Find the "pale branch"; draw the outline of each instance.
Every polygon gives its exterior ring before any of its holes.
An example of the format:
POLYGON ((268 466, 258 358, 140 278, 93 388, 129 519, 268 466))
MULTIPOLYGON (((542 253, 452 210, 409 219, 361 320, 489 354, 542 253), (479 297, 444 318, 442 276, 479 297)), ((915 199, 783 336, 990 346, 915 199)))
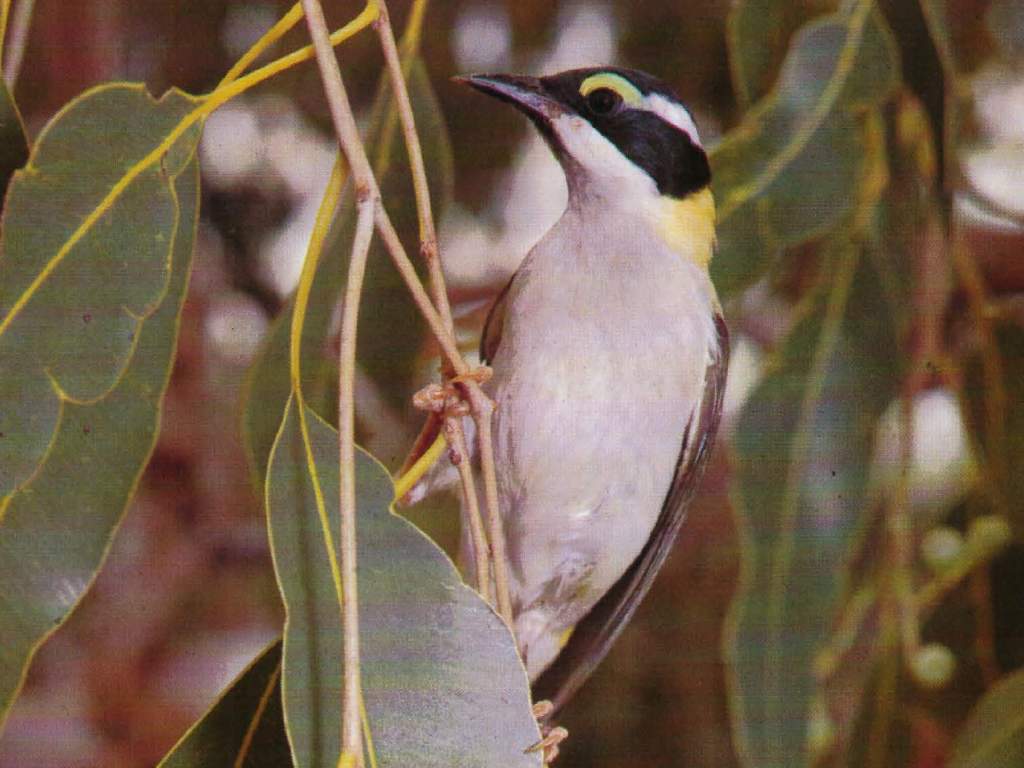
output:
MULTIPOLYGON (((509 626, 513 627, 504 536, 499 507, 491 431, 491 423, 495 405, 472 377, 466 377, 468 369, 454 345, 452 320, 438 247, 422 151, 385 1, 379 0, 380 13, 374 23, 380 38, 410 159, 420 227, 421 251, 429 272, 433 304, 437 307, 439 324, 428 315, 428 321, 447 358, 443 373, 449 379, 452 373, 463 379, 462 383, 476 423, 481 471, 496 589, 498 610, 509 626), (448 340, 437 332, 436 325, 442 325, 452 343, 452 351, 445 348, 448 340)), ((389 232, 381 232, 395 259, 402 245, 388 223, 389 232)), ((400 265, 399 267, 414 294, 413 283, 400 265)), ((377 216, 387 219, 382 210, 377 216)), ((463 490, 469 502, 469 494, 463 490)))
POLYGON ((463 415, 462 408, 447 408, 444 425, 445 433, 451 452, 450 457, 459 473, 466 510, 465 517, 468 523, 470 536, 473 544, 473 552, 477 589, 486 600, 493 602, 490 574, 491 562, 490 552, 482 519, 480 513, 469 453, 467 447, 462 421, 463 415))
POLYGON ((468 380, 465 385, 471 409, 477 426, 481 473, 483 478, 485 504, 493 563, 498 612, 508 624, 510 629, 514 629, 513 615, 511 605, 504 531, 500 515, 494 457, 493 453, 492 418, 495 405, 476 381, 468 380))
POLYGON ((342 569, 342 611, 344 674, 342 698, 342 761, 348 760, 363 766, 358 608, 356 557, 356 516, 354 418, 354 384, 358 311, 367 257, 373 233, 374 212, 381 208, 379 192, 361 140, 330 39, 320 0, 301 0, 337 138, 353 175, 357 197, 358 215, 344 300, 339 361, 339 444, 340 481, 339 502, 341 519, 340 550, 342 569))
POLYGON ((411 294, 414 301, 436 339, 446 360, 450 363, 457 376, 465 376, 471 373, 470 368, 459 352, 452 332, 447 329, 440 315, 433 305, 422 284, 408 255, 383 206, 379 206, 376 213, 376 220, 378 232, 395 266, 411 294))
POLYGON ((9 91, 13 92, 21 67, 27 45, 34 5, 35 0, 21 0, 15 6, 12 16, 7 50, 0 68, 2 68, 5 83, 9 91))
POLYGON ((427 264, 431 297, 446 327, 453 331, 452 316, 439 255, 437 238, 428 183, 420 140, 416 127, 411 102, 403 76, 401 63, 386 2, 379 0, 379 15, 374 24, 379 36, 408 153, 418 216, 421 247, 421 255, 427 264))
POLYGON ((357 756, 357 764, 362 765, 362 726, 360 716, 361 687, 356 557, 356 507, 354 430, 355 426, 354 391, 358 313, 366 264, 373 233, 373 212, 380 200, 364 189, 360 189, 357 219, 344 299, 339 364, 339 458, 341 473, 339 501, 342 519, 340 541, 343 600, 342 608, 344 637, 343 751, 357 756))

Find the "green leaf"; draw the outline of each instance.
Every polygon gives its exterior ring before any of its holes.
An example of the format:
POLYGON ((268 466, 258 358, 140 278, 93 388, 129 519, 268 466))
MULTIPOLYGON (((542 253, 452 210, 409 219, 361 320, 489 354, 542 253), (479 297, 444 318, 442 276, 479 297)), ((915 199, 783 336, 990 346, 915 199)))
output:
POLYGON ((955 742, 949 768, 1016 768, 1024 764, 1024 671, 1019 670, 1002 679, 991 688, 975 707, 955 742))
POLYGON ((764 99, 712 151, 713 184, 718 207, 718 252, 711 266, 714 282, 723 296, 732 295, 762 277, 783 248, 795 246, 827 231, 848 215, 857 198, 865 155, 863 117, 869 108, 890 96, 899 81, 897 51, 885 21, 868 0, 861 0, 840 13, 807 23, 796 35, 774 90, 764 99))
POLYGON ((26 167, 13 175, 4 210, 0 270, 0 500, 28 481, 51 449, 64 412, 70 405, 96 402, 116 385, 136 348, 141 322, 158 308, 168 286, 179 213, 172 185, 186 163, 198 137, 198 128, 187 132, 161 161, 140 172, 117 195, 118 185, 138 162, 153 151, 196 102, 175 90, 155 102, 141 85, 113 84, 96 88, 68 104, 41 133, 26 167))
POLYGON ((814 685, 812 659, 828 637, 844 577, 841 565, 862 528, 868 496, 868 476, 877 420, 897 392, 903 364, 900 355, 901 327, 881 298, 883 288, 874 264, 888 252, 865 253, 863 247, 851 243, 834 245, 828 280, 781 346, 768 372, 741 412, 735 438, 735 498, 742 520, 743 572, 728 631, 727 652, 732 669, 733 711, 738 750, 746 766, 789 768, 806 764, 807 721, 814 685))
MULTIPOLYGON (((378 389, 399 412, 405 412, 412 387, 413 365, 424 340, 424 326, 408 292, 377 237, 369 253, 359 320, 358 362, 362 370, 374 380, 378 389)), ((336 362, 329 349, 331 318, 344 286, 355 221, 351 184, 343 194, 338 213, 317 271, 303 330, 301 371, 307 402, 324 415, 333 411, 329 404, 336 362)), ((250 372, 244 393, 243 428, 245 446, 256 481, 262 484, 270 451, 290 392, 288 357, 292 303, 275 322, 250 372)), ((382 189, 382 197, 395 226, 416 263, 418 224, 407 156, 389 86, 381 82, 365 144, 382 189)), ((452 165, 450 144, 440 109, 421 60, 415 59, 407 81, 425 159, 436 214, 440 214, 451 194, 452 165)))
POLYGON ((160 763, 158 768, 209 768, 213 766, 240 768, 282 768, 292 765, 283 719, 280 696, 281 644, 276 642, 259 656, 237 677, 205 715, 197 721, 160 763))
POLYGON ((729 48, 729 57, 733 83, 740 105, 745 108, 768 94, 785 56, 792 35, 801 25, 816 14, 833 10, 835 3, 830 0, 740 0, 732 5, 727 20, 727 37, 729 48))
POLYGON ((28 159, 29 147, 22 120, 12 95, 4 82, 0 78, 0 199, 2 199, 10 178, 15 170, 22 167, 28 159))
MULTIPOLYGON (((540 767, 540 755, 523 751, 541 738, 530 708, 528 682, 509 630, 476 593, 464 585, 450 560, 416 527, 389 511, 394 487, 385 469, 360 450, 357 456, 359 597, 362 683, 369 727, 381 766, 540 767)), ((274 563, 287 611, 282 685, 286 722, 297 767, 335 766, 338 759, 342 668, 341 609, 329 562, 297 408, 293 401, 289 406, 270 460, 267 499, 274 563)), ((307 407, 310 448, 335 543, 338 539, 337 432, 307 407)))
MULTIPOLYGON (((170 284, 158 309, 141 325, 136 352, 114 390, 94 404, 64 403, 62 419, 44 463, 28 483, 0 504, 0 653, 0 722, 17 693, 32 656, 43 640, 63 622, 93 580, 154 446, 159 426, 161 402, 167 386, 174 357, 181 308, 187 286, 198 213, 198 166, 194 159, 179 171, 172 192, 177 228, 168 238, 173 245, 173 265, 170 284)), ((146 218, 141 212, 135 226, 146 229, 146 218)))

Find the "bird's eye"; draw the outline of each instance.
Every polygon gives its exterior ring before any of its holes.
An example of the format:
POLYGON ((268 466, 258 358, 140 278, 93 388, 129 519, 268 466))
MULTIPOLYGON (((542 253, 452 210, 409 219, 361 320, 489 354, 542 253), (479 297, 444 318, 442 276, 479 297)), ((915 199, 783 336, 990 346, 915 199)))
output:
POLYGON ((589 108, 593 113, 600 115, 606 115, 611 113, 622 103, 622 97, 616 92, 609 88, 598 88, 589 93, 586 97, 586 101, 589 108))

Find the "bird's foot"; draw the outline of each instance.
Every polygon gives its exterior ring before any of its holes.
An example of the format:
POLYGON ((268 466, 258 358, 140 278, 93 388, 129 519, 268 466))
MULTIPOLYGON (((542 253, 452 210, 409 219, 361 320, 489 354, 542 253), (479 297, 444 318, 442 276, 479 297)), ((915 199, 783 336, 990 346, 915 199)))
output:
POLYGON ((482 384, 488 381, 493 376, 493 371, 490 367, 481 365, 442 383, 433 383, 424 387, 413 395, 413 404, 417 409, 439 414, 444 413, 451 415, 465 415, 470 412, 458 385, 471 381, 482 384))
POLYGON ((451 379, 451 383, 463 383, 469 381, 473 381, 480 385, 484 384, 493 377, 493 369, 486 365, 480 365, 469 370, 465 373, 456 376, 451 379))
MULTIPOLYGON (((559 746, 568 736, 568 731, 563 727, 540 724, 541 732, 543 737, 540 741, 528 748, 526 752, 542 752, 544 765, 549 765, 555 760, 559 753, 559 746)), ((552 713, 554 709, 553 704, 547 700, 537 701, 533 706, 533 713, 538 723, 552 713)))

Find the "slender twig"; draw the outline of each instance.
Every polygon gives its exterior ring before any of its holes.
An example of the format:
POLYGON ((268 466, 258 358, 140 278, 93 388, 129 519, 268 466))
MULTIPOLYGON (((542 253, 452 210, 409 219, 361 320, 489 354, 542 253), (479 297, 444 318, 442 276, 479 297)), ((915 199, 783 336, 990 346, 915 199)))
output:
POLYGON ((9 91, 13 91, 20 71, 27 45, 34 5, 34 0, 22 0, 15 6, 11 19, 10 33, 5 56, 2 66, 5 83, 9 91))
POLYGON ((384 208, 380 205, 376 213, 376 221, 379 234, 395 266, 411 294, 414 301, 436 339, 446 360, 450 363, 457 376, 463 376, 469 373, 470 369, 458 350, 453 333, 449 331, 440 315, 433 305, 421 282, 384 208))
POLYGON ((465 516, 468 522, 472 541, 477 590, 488 600, 494 600, 491 593, 489 548, 480 512, 474 480, 462 423, 463 416, 457 408, 446 414, 444 427, 447 441, 453 454, 451 458, 459 472, 466 509, 465 516))
POLYGON ((483 479, 485 503, 494 571, 499 614, 504 618, 510 628, 514 626, 509 587, 504 531, 499 510, 495 465, 493 452, 492 423, 494 404, 475 381, 468 381, 465 386, 474 418, 477 425, 481 472, 483 479))
POLYGON ((359 188, 358 211, 343 307, 339 373, 339 459, 341 472, 339 501, 342 521, 339 546, 342 558, 344 654, 343 727, 343 752, 357 756, 357 765, 362 765, 362 731, 359 708, 361 697, 358 601, 356 583, 356 506, 354 425, 354 387, 358 312, 366 263, 373 232, 373 211, 380 201, 365 188, 359 188))
POLYGON ((420 253, 427 266, 431 296, 445 325, 451 330, 453 326, 451 311, 438 252, 438 245, 427 178, 420 140, 416 129, 411 101, 404 80, 401 63, 391 24, 386 2, 379 0, 379 15, 374 24, 379 36, 408 152, 419 221, 420 253))
POLYGON ((340 544, 343 594, 342 598, 344 673, 342 701, 342 761, 350 760, 359 766, 363 765, 359 644, 358 604, 356 560, 356 519, 354 417, 354 384, 358 311, 366 262, 373 231, 374 212, 380 207, 379 191, 363 147, 330 39, 320 0, 301 0, 336 134, 354 178, 357 199, 358 213, 343 307, 339 369, 339 446, 340 480, 339 502, 341 519, 340 544))
MULTIPOLYGON (((437 307, 439 320, 450 337, 453 333, 451 313, 440 260, 423 157, 407 88, 404 79, 385 0, 379 0, 380 13, 374 23, 380 38, 410 159, 420 227, 421 253, 428 267, 433 304, 437 307)), ((480 462, 497 598, 497 609, 511 628, 512 618, 504 535, 499 507, 491 430, 492 419, 495 405, 475 380, 467 379, 462 383, 476 423, 480 462)), ((453 373, 462 377, 469 370, 456 350, 445 350, 446 341, 431 325, 445 353, 448 364, 444 373, 448 378, 453 373)), ((382 234, 394 258, 402 245, 392 231, 382 234)), ((382 220, 388 218, 382 210, 378 215, 382 220)), ((413 288, 408 276, 403 273, 407 283, 413 288)))

